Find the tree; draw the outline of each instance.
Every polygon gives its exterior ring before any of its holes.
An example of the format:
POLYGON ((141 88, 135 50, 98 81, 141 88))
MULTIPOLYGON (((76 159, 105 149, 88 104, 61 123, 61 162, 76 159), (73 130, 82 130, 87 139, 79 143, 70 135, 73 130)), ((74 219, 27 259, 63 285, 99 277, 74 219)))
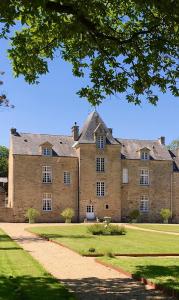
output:
POLYGON ((4 146, 0 146, 0 177, 7 177, 8 175, 8 160, 9 150, 4 146))
MULTIPOLYGON (((0 108, 1 106, 5 107, 9 107, 14 108, 14 105, 11 105, 8 99, 7 98, 6 94, 5 93, 1 93, 0 98, 0 108)), ((0 81, 0 85, 3 85, 3 81, 1 79, 0 81)), ((0 71, 0 75, 4 75, 4 72, 0 71)))
POLYGON ((30 83, 38 83, 39 76, 48 72, 48 61, 53 60, 58 51, 62 59, 71 63, 74 76, 90 78, 90 83, 80 89, 77 93, 82 97, 86 97, 91 104, 98 105, 108 96, 126 92, 126 101, 140 104, 144 95, 150 103, 156 105, 159 96, 153 91, 157 89, 164 93, 169 89, 174 96, 179 96, 179 91, 177 87, 179 47, 179 4, 178 0, 128 0, 54 0, 0 0, 0 20, 2 27, 0 37, 11 40, 11 47, 8 52, 15 76, 24 75, 26 81, 30 83), (10 30, 18 24, 18 31, 10 30))
POLYGON ((169 150, 176 150, 174 149, 179 148, 179 139, 176 139, 172 141, 167 147, 169 150))

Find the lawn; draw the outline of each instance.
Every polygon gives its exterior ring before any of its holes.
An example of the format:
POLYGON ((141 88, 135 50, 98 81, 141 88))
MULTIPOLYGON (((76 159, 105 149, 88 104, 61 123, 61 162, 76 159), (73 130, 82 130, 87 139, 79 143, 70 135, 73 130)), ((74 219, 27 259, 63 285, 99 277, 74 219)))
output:
POLYGON ((75 299, 67 290, 64 286, 60 284, 57 280, 47 273, 43 267, 16 243, 11 240, 9 236, 7 236, 0 228, 0 300, 50 300, 73 300, 75 299))
POLYGON ((170 235, 166 235, 161 233, 149 232, 140 231, 140 230, 127 229, 127 234, 119 236, 97 236, 87 233, 87 225, 71 225, 67 226, 61 226, 39 227, 34 227, 27 230, 41 235, 55 241, 68 247, 76 251, 81 254, 89 254, 89 248, 95 248, 95 254, 104 254, 109 251, 110 251, 116 254, 140 254, 144 253, 148 254, 157 253, 179 253, 179 236, 170 235))
POLYGON ((155 230, 162 231, 174 232, 179 233, 179 225, 170 224, 172 225, 164 224, 132 224, 135 226, 140 228, 149 229, 155 230))
POLYGON ((163 286, 174 290, 179 291, 179 258, 171 258, 167 257, 163 258, 155 257, 150 258, 150 257, 122 257, 114 258, 102 257, 97 259, 98 260, 114 266, 119 267, 125 270, 138 277, 146 278, 152 282, 163 285, 163 286))

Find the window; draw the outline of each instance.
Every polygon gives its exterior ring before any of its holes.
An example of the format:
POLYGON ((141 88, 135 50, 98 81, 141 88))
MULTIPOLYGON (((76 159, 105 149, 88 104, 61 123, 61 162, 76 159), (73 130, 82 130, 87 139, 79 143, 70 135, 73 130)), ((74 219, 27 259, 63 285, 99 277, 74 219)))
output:
POLYGON ((105 206, 106 209, 109 209, 109 205, 107 203, 105 206))
POLYGON ((104 149, 105 141, 105 140, 104 136, 98 136, 97 139, 97 148, 102 149, 104 149))
POLYGON ((149 170, 147 169, 141 169, 140 172, 140 185, 149 185, 149 170))
POLYGON ((123 183, 128 183, 128 169, 127 168, 123 168, 123 183))
POLYGON ((70 172, 65 171, 64 174, 64 184, 69 185, 71 183, 71 179, 70 172))
POLYGON ((141 159, 144 160, 148 160, 149 158, 149 153, 145 151, 142 151, 141 154, 141 159))
POLYGON ((148 212, 149 210, 149 201, 148 196, 144 195, 142 195, 140 201, 140 212, 148 212))
POLYGON ((94 208, 93 205, 88 205, 86 208, 86 212, 89 213, 93 213, 94 212, 94 208))
POLYGON ((52 183, 52 170, 51 166, 43 166, 42 169, 42 182, 45 183, 52 183))
POLYGON ((97 158, 96 159, 96 171, 99 172, 104 172, 105 171, 104 168, 104 158, 100 157, 99 157, 97 158))
POLYGON ((45 211, 51 211, 52 209, 52 194, 50 193, 44 193, 43 195, 42 206, 42 210, 45 211))
POLYGON ((103 182, 97 182, 96 187, 96 195, 101 197, 102 196, 106 195, 105 194, 105 183, 103 182))
POLYGON ((52 149, 50 148, 43 148, 42 150, 42 154, 45 156, 52 156, 52 149))

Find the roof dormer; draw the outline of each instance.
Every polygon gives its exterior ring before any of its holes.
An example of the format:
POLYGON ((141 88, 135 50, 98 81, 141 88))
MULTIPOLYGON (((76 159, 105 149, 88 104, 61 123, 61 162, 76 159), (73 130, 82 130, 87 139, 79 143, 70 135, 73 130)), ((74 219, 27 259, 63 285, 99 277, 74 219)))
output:
POLYGON ((148 148, 146 147, 142 147, 144 148, 139 148, 141 149, 137 150, 139 152, 139 156, 141 160, 149 160, 150 158, 150 151, 152 151, 148 148))
POLYGON ((40 149, 41 155, 46 156, 52 156, 53 145, 49 142, 48 141, 40 145, 40 149))

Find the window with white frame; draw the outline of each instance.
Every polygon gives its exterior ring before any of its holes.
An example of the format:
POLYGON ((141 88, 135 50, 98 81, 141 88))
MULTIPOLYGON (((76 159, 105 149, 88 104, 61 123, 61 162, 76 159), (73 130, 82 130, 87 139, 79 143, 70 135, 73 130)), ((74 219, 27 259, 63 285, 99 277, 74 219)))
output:
POLYGON ((149 185, 149 170, 145 168, 146 169, 141 169, 140 172, 140 185, 149 185))
POLYGON ((51 211, 52 209, 52 194, 50 193, 43 193, 42 206, 42 210, 45 211, 51 211))
POLYGON ((70 185, 71 181, 71 176, 70 172, 66 171, 64 173, 64 184, 69 185, 70 185))
POLYGON ((104 149, 105 143, 105 137, 103 136, 97 136, 97 148, 102 149, 104 149))
POLYGON ((141 159, 144 160, 149 160, 149 153, 146 151, 142 151, 141 154, 141 159))
POLYGON ((97 157, 96 160, 96 171, 99 172, 104 172, 105 171, 104 164, 104 158, 102 157, 97 157))
POLYGON ((105 194, 105 183, 100 181, 101 182, 97 182, 96 185, 96 195, 100 197, 104 196, 105 194))
POLYGON ((123 176, 122 180, 123 178, 123 183, 128 183, 128 179, 129 181, 128 176, 128 169, 127 168, 123 168, 123 176))
POLYGON ((148 212, 149 210, 149 200, 147 195, 142 195, 140 199, 140 205, 139 209, 140 207, 140 212, 148 212))
POLYGON ((42 182, 45 183, 52 183, 52 167, 50 166, 43 166, 42 169, 42 182))
POLYGON ((94 211, 94 206, 92 205, 87 205, 86 208, 86 212, 89 213, 93 213, 94 211))
POLYGON ((45 156, 52 156, 52 149, 50 148, 42 148, 42 154, 45 156))

